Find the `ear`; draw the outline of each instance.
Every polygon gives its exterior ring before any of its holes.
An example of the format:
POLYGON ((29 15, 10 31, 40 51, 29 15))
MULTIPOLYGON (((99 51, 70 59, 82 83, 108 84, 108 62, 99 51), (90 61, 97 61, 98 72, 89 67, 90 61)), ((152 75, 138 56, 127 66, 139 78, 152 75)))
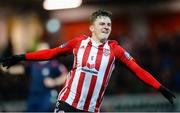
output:
POLYGON ((89 28, 92 33, 94 30, 93 24, 92 26, 91 24, 89 28))

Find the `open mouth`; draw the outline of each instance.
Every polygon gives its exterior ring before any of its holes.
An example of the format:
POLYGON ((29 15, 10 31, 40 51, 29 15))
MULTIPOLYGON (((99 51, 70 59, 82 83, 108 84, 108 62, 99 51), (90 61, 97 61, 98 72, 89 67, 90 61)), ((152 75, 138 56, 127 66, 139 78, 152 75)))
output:
POLYGON ((102 33, 106 34, 110 33, 107 31, 102 31, 102 33))

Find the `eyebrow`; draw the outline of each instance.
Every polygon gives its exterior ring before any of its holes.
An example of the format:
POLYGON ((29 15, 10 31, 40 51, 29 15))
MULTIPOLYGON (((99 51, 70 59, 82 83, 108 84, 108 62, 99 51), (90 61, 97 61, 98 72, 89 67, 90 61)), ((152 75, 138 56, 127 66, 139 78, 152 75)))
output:
MULTIPOLYGON (((105 25, 105 22, 99 22, 100 24, 104 23, 105 25)), ((110 22, 106 24, 108 24, 108 25, 112 23, 110 22)))

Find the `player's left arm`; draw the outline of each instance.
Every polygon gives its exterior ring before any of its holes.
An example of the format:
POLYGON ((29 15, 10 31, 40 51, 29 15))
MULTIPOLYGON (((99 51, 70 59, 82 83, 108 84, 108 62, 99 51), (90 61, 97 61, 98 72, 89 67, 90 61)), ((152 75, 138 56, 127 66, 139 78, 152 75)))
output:
POLYGON ((116 43, 115 45, 114 43, 113 51, 117 51, 115 52, 114 53, 116 57, 117 58, 127 66, 128 68, 129 69, 141 80, 145 83, 149 85, 162 93, 164 97, 165 96, 168 99, 170 103, 173 103, 173 98, 175 98, 175 96, 169 89, 164 86, 158 81, 148 72, 141 67, 137 64, 132 56, 120 46, 116 43))

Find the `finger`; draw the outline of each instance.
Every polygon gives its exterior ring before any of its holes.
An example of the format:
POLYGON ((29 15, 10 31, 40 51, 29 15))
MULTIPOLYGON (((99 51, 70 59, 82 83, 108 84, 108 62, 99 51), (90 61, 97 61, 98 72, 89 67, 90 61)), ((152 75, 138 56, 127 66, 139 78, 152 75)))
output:
POLYGON ((171 95, 175 98, 177 97, 173 94, 171 95))
POLYGON ((168 94, 169 93, 170 96, 174 98, 176 98, 176 97, 173 93, 173 92, 168 89, 166 90, 168 94))
POLYGON ((173 96, 169 96, 168 99, 172 105, 174 102, 173 96))
POLYGON ((6 69, 9 69, 10 67, 11 66, 7 66, 6 69))
POLYGON ((9 69, 12 65, 9 65, 5 68, 9 69))
POLYGON ((170 90, 169 92, 170 96, 174 98, 176 98, 176 97, 170 90))
POLYGON ((171 104, 174 104, 173 99, 174 98, 170 98, 169 100, 171 104))
POLYGON ((11 63, 9 62, 4 62, 2 65, 2 66, 7 68, 8 69, 11 65, 11 63))
POLYGON ((9 62, 7 61, 5 62, 3 62, 2 65, 4 67, 9 65, 9 62))
POLYGON ((5 67, 8 65, 5 63, 3 63, 2 66, 5 67))
POLYGON ((12 65, 9 64, 9 66, 8 64, 6 68, 9 69, 12 65))

